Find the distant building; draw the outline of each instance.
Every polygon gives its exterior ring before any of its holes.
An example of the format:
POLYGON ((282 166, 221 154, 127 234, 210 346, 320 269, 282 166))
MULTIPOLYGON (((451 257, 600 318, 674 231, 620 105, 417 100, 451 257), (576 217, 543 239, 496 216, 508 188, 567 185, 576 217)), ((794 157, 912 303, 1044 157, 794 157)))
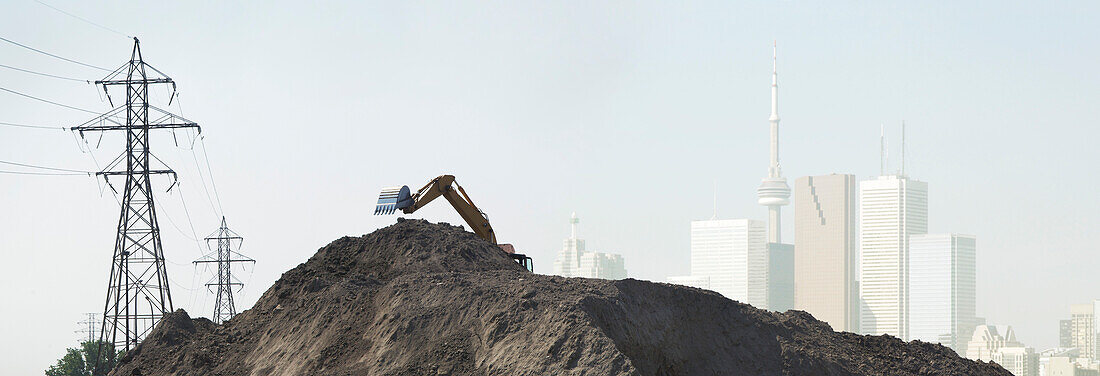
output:
POLYGON ((577 226, 579 220, 574 212, 570 218, 571 236, 563 241, 563 247, 554 263, 554 274, 566 277, 576 277, 610 279, 622 279, 627 277, 624 260, 621 255, 607 253, 586 251, 584 240, 577 238, 577 226))
POLYGON ((1081 357, 1079 349, 1071 347, 1067 348, 1060 347, 1042 351, 1039 355, 1039 374, 1045 376, 1100 376, 1100 368, 1087 357, 1081 357))
POLYGON ((972 336, 966 347, 966 359, 989 361, 993 360, 993 354, 1002 348, 1011 347, 1023 347, 1023 345, 1017 341, 1011 326, 978 325, 975 329, 972 336))
POLYGON ((1022 347, 1003 347, 992 354, 992 360, 1010 372, 1015 376, 1039 376, 1039 358, 1032 348, 1022 347))
POLYGON ((554 263, 554 274, 562 276, 571 277, 577 276, 580 263, 581 256, 585 251, 585 242, 577 237, 577 225, 579 221, 574 211, 570 219, 571 233, 570 237, 564 240, 562 249, 554 263))
POLYGON ((1073 332, 1073 319, 1068 319, 1066 320, 1059 320, 1059 347, 1065 348, 1074 347, 1073 332))
POLYGON ((728 298, 750 304, 759 308, 767 308, 768 266, 768 256, 765 233, 765 222, 746 219, 733 219, 731 220, 704 220, 691 222, 691 277, 707 279, 711 290, 715 291, 728 298))
POLYGON ((818 319, 826 322, 836 331, 858 332, 859 304, 858 285, 856 280, 857 258, 857 209, 858 186, 854 175, 846 174, 827 175, 796 178, 794 190, 794 229, 795 233, 794 250, 794 308, 808 312, 818 319))
POLYGON ((794 309, 794 244, 768 243, 767 247, 768 251, 767 300, 767 309, 782 312, 794 309))
POLYGON ((622 255, 597 252, 586 252, 580 256, 579 267, 576 272, 576 276, 589 278, 612 279, 612 280, 623 279, 627 277, 624 261, 622 255))
POLYGON ((1089 365, 1083 365, 1078 362, 1072 357, 1060 356, 1062 357, 1051 357, 1047 359, 1045 364, 1041 367, 1041 374, 1045 376, 1100 376, 1100 372, 1096 368, 1089 365))
POLYGON ((909 339, 941 344, 950 347, 960 354, 966 354, 966 344, 970 340, 975 322, 975 248, 976 242, 974 236, 953 234, 911 235, 909 239, 909 339))
POLYGON ((1074 304, 1070 306, 1071 320, 1071 335, 1073 342, 1073 347, 1079 348, 1080 356, 1090 358, 1094 360, 1098 358, 1096 352, 1096 338, 1097 334, 1096 329, 1096 306, 1100 301, 1094 301, 1094 303, 1082 304, 1074 304))
POLYGON ((861 302, 860 319, 861 333, 866 334, 890 334, 903 339, 909 339, 908 318, 910 305, 908 301, 909 271, 909 236, 927 233, 927 184, 901 175, 893 175, 860 182, 860 281, 859 285, 861 302))

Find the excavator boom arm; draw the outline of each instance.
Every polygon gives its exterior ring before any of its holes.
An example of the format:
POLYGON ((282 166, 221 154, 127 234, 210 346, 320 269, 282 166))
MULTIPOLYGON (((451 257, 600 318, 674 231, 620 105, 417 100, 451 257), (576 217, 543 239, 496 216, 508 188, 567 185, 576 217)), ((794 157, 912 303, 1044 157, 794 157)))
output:
POLYGON ((491 225, 486 217, 473 203, 460 185, 456 183, 453 175, 441 175, 433 180, 416 192, 412 197, 412 205, 401 209, 404 214, 411 214, 441 196, 445 197, 463 219, 477 235, 492 243, 497 244, 496 237, 491 225))
POLYGON ((413 213, 441 196, 445 197, 452 206, 475 233, 483 239, 499 246, 502 251, 529 271, 534 271, 532 259, 524 254, 516 253, 514 247, 509 244, 498 244, 494 231, 485 214, 478 209, 463 188, 456 183, 453 175, 439 175, 415 193, 411 192, 408 186, 384 188, 380 194, 374 213, 376 215, 385 215, 394 214, 398 209, 407 214, 413 213))

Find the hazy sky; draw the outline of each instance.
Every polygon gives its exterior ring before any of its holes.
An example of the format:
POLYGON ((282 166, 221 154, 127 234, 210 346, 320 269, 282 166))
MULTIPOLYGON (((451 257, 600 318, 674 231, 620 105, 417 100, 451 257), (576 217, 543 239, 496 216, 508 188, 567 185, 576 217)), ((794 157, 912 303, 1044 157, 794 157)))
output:
MULTIPOLYGON (((306 2, 206 3, 55 2, 51 5, 141 39, 146 60, 178 82, 183 115, 202 124, 206 140, 190 149, 185 132, 157 134, 154 153, 181 173, 181 189, 166 194, 167 180, 161 179, 157 199, 175 303, 195 315, 210 316, 212 296, 199 288, 211 275, 189 263, 204 253, 191 238, 214 232, 220 212, 208 176, 196 173, 206 145, 218 194, 231 227, 246 238, 242 252, 258 260, 238 305, 246 309, 283 273, 338 236, 365 234, 395 220, 370 216, 380 187, 394 185, 419 186, 438 174, 452 173, 491 218, 501 240, 534 257, 538 272, 549 273, 574 210, 590 249, 624 254, 630 277, 659 281, 689 272, 689 220, 710 218, 715 180, 720 217, 765 219, 766 209, 755 204, 755 189, 766 174, 771 46, 778 39, 783 173, 791 179, 809 174, 854 173, 862 179, 878 174, 879 126, 885 124, 895 158, 901 121, 908 125, 908 173, 929 184, 930 231, 973 233, 978 239, 978 314, 993 323, 1014 325, 1020 340, 1038 349, 1057 345, 1057 320, 1068 316, 1068 305, 1096 299, 1100 216, 1097 128, 1100 117, 1100 32, 1097 2, 844 2, 476 2, 359 2, 316 6, 306 2)), ((81 313, 102 311, 118 212, 114 198, 91 178, 0 174, 0 286, 0 351, 6 359, 2 374, 21 375, 41 372, 75 342, 81 313)), ((0 36, 81 62, 114 68, 128 59, 131 41, 28 0, 10 0, 0 5, 0 36)), ((120 135, 108 135, 91 154, 83 153, 69 132, 0 127, 0 160, 90 170, 119 154, 120 135)), ((94 86, 0 69, 0 87, 98 111, 110 108, 94 86)), ((94 116, 0 92, 0 121, 72 127, 94 116)), ((0 64, 92 80, 104 74, 0 42, 0 64)), ((412 217, 462 223, 444 201, 412 217)), ((786 241, 793 241, 792 221, 786 221, 786 241)))

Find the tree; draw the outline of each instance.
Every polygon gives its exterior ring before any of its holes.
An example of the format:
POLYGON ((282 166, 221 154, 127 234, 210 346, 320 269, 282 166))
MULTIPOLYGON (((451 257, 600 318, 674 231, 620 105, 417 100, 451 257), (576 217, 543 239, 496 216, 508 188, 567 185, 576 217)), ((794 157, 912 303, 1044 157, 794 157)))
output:
POLYGON ((122 355, 121 351, 116 352, 113 345, 109 343, 103 343, 102 354, 98 341, 85 341, 80 344, 80 348, 68 348, 65 355, 54 365, 44 372, 46 376, 105 376, 115 365, 122 355), (96 358, 96 354, 101 355, 97 366, 96 358))

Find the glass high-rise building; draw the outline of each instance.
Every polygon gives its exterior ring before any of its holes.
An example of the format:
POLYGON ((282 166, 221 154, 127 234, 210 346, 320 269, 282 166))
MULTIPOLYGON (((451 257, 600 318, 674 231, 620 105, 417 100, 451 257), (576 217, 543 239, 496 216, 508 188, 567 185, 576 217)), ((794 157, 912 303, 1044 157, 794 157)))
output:
POLYGON ((909 340, 908 319, 910 305, 908 301, 909 271, 909 236, 927 233, 927 183, 911 179, 902 175, 890 175, 860 182, 860 284, 860 327, 863 334, 889 334, 905 340, 909 340))
POLYGON ((854 175, 846 174, 827 175, 796 178, 794 189, 794 308, 806 311, 818 319, 827 322, 834 330, 858 332, 858 293, 856 277, 857 259, 857 196, 858 186, 854 175))
POLYGON ((941 344, 950 347, 960 354, 966 354, 966 346, 971 338, 975 324, 975 305, 976 291, 975 260, 976 240, 972 235, 940 234, 911 235, 909 239, 909 339, 941 344))
POLYGON ((746 219, 733 219, 731 220, 704 220, 691 222, 691 277, 704 278, 708 281, 709 288, 728 298, 750 304, 758 308, 768 308, 768 270, 769 266, 765 222, 746 219))

